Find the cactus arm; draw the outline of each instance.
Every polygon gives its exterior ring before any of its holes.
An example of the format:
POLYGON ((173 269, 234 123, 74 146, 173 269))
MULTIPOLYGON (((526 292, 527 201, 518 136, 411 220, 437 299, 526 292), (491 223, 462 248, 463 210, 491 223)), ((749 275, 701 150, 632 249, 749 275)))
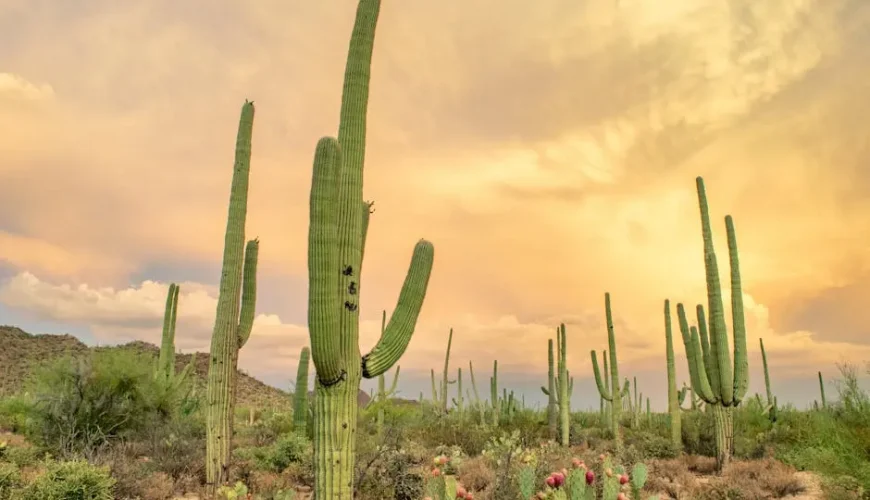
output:
POLYGON ((469 361, 469 374, 472 386, 475 401, 479 403, 480 401, 480 397, 479 392, 477 387, 473 369, 473 365, 472 361, 469 361))
POLYGON ((711 388, 703 362, 703 357, 697 333, 693 334, 692 330, 697 331, 689 328, 683 304, 678 303, 677 307, 678 321, 683 340, 689 367, 691 384, 694 393, 698 395, 708 402, 714 404, 718 402, 718 398, 711 388))
POLYGON ((593 370, 594 377, 600 396, 604 399, 609 402, 613 402, 613 397, 609 390, 605 388, 604 381, 603 383, 599 365, 597 359, 597 355, 595 350, 591 350, 590 353, 593 370))
POLYGON ((335 313, 342 307, 336 288, 336 280, 339 273, 338 238, 338 215, 333 208, 337 203, 338 193, 338 168, 341 161, 341 150, 336 139, 326 137, 318 141, 314 157, 312 186, 310 196, 310 214, 308 260, 309 280, 309 298, 308 319, 312 357, 318 379, 327 386, 333 385, 346 374, 338 337, 339 315, 335 313))
POLYGON ((542 386, 540 388, 543 394, 547 396, 551 395, 550 394, 550 393, 546 387, 542 386))
POLYGON ((741 277, 735 227, 731 216, 727 215, 725 219, 729 257, 731 289, 732 328, 734 347, 733 398, 732 404, 737 406, 744 397, 748 389, 749 381, 749 371, 746 340, 746 330, 741 277))
POLYGON ((823 377, 821 372, 819 370, 818 375, 819 383, 820 387, 821 397, 822 408, 827 408, 827 404, 823 377))
POLYGON ((678 391, 676 380, 676 369, 671 316, 670 301, 666 299, 664 302, 664 313, 666 345, 666 356, 668 391, 668 408, 670 427, 670 433, 671 441, 674 445, 679 447, 682 443, 681 416, 681 404, 685 397, 685 391, 678 391))
MULTIPOLYGON (((619 387, 619 376, 615 337, 611 305, 611 301, 609 293, 605 293, 605 304, 606 326, 608 333, 608 344, 609 350, 611 378, 612 411, 618 407, 621 411, 621 402, 616 393, 619 387)), ((619 411, 615 411, 615 415, 611 417, 614 422, 614 432, 618 431, 619 411)))
POLYGON ((432 390, 432 394, 433 402, 438 402, 439 400, 439 396, 438 389, 436 384, 435 379, 434 369, 430 369, 431 382, 432 390))
POLYGON ((443 372, 442 376, 441 397, 442 411, 447 412, 448 400, 448 385, 451 383, 448 379, 450 353, 452 345, 453 330, 452 327, 449 331, 447 347, 445 355, 443 372))
POLYGON ((362 358, 363 376, 367 378, 371 378, 383 373, 396 363, 405 351, 413 333, 423 304, 429 281, 434 258, 434 246, 426 240, 420 240, 415 246, 410 266, 397 303, 383 334, 373 349, 362 358))
POLYGON ((256 238, 247 242, 246 246, 243 270, 243 284, 238 328, 239 348, 243 347, 249 339, 252 329, 255 315, 257 286, 257 272, 259 245, 259 240, 256 238))
POLYGON ((708 332, 708 323, 706 319, 704 307, 701 303, 696 306, 696 312, 698 324, 698 329, 700 336, 700 343, 702 354, 703 365, 705 369, 711 388, 715 394, 719 394, 719 384, 718 367, 713 356, 711 354, 710 342, 708 332))
POLYGON ((696 180, 702 226, 702 232, 704 248, 704 256, 710 324, 710 331, 711 355, 714 359, 718 373, 720 401, 727 405, 734 401, 734 379, 724 314, 724 308, 718 266, 713 241, 707 201, 703 179, 699 176, 696 180))

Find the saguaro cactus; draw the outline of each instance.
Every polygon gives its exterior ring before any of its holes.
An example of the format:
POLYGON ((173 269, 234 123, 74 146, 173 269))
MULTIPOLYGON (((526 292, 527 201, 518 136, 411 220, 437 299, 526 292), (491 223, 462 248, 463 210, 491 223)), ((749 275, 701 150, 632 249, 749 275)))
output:
POLYGON ((162 373, 167 378, 172 378, 175 374, 175 331, 177 316, 177 308, 179 292, 179 287, 175 283, 171 283, 168 291, 165 309, 163 328, 162 333, 161 346, 158 359, 158 372, 162 373))
POLYGON ((250 336, 254 318, 256 295, 256 272, 258 252, 258 240, 254 239, 245 244, 245 230, 254 110, 253 102, 246 102, 242 108, 236 145, 234 171, 232 182, 222 268, 215 322, 211 343, 207 391, 207 458, 206 462, 207 484, 211 490, 219 487, 227 480, 231 451, 238 353, 250 336))
POLYGON ((818 374, 818 378, 820 387, 821 397, 822 408, 826 409, 827 407, 827 403, 826 399, 825 388, 823 378, 821 371, 819 371, 818 374))
POLYGON ((617 448, 621 447, 622 441, 619 423, 622 406, 622 399, 627 390, 620 390, 618 366, 614 329, 612 317, 610 295, 605 292, 605 303, 606 325, 608 337, 610 364, 610 389, 605 388, 597 360, 596 352, 592 349, 590 352, 595 380, 600 396, 610 403, 611 428, 617 448))
POLYGON ((671 442, 676 449, 682 449, 681 416, 681 411, 679 393, 676 380, 675 356, 674 352, 670 306, 669 300, 665 300, 664 305, 665 334, 666 338, 666 355, 668 387, 668 406, 671 442))
MULTIPOLYGON (((706 354, 696 331, 690 331, 682 303, 677 308, 683 339, 688 360, 693 391, 713 410, 716 424, 717 463, 720 470, 730 461, 733 447, 733 408, 740 404, 748 388, 749 376, 741 280, 735 230, 731 216, 725 217, 731 275, 731 300, 734 346, 734 360, 732 368, 727 335, 722 294, 703 179, 698 177, 696 181, 701 216, 709 313, 709 349, 706 354)), ((702 309, 699 307, 699 328, 703 336, 706 323, 703 319, 702 309)))
POLYGON ((493 374, 490 378, 490 398, 492 410, 492 425, 496 427, 499 425, 499 421, 501 410, 501 401, 498 392, 498 364, 497 360, 494 360, 493 365, 493 374))
POLYGON ((777 399, 772 393, 766 352, 764 346, 763 339, 759 338, 760 347, 762 358, 767 402, 767 406, 761 405, 767 414, 771 422, 776 422, 777 418, 777 399))
POLYGON ((380 4, 380 0, 360 0, 349 48, 342 98, 338 138, 323 138, 318 142, 315 154, 310 202, 309 244, 308 248, 309 292, 308 322, 312 356, 316 371, 314 425, 315 496, 320 500, 350 500, 352 496, 358 407, 357 397, 362 377, 373 378, 387 371, 403 354, 413 333, 426 292, 434 256, 434 245, 424 240, 418 241, 395 309, 383 334, 371 352, 360 357, 359 332, 360 276, 369 217, 369 205, 363 201, 362 191, 365 150, 366 116, 373 45, 380 4))
POLYGON ((300 352, 299 363, 297 369, 296 381, 294 391, 294 407, 293 424, 294 432, 301 435, 305 435, 307 431, 307 419, 309 410, 308 403, 308 379, 310 359, 310 348, 305 345, 300 352))
POLYGON ((560 442, 562 446, 568 446, 570 437, 570 401, 572 385, 569 376, 569 372, 567 368, 567 345, 565 325, 562 323, 557 331, 558 359, 558 376, 556 383, 559 394, 558 400, 559 410, 560 442))
POLYGON ((548 339, 548 385, 546 389, 542 387, 544 394, 548 396, 548 404, 547 408, 548 418, 548 430, 550 439, 556 441, 558 432, 558 418, 559 420, 556 392, 554 361, 553 339, 548 339))

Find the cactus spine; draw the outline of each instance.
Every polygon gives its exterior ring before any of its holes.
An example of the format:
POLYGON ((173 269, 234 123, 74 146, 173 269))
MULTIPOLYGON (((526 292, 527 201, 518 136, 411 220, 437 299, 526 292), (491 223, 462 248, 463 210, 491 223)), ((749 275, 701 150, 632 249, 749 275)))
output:
MULTIPOLYGON (((735 230, 731 216, 725 217, 731 275, 731 299, 734 345, 734 359, 732 368, 727 335, 722 294, 703 179, 698 177, 696 181, 702 226, 706 280, 709 312, 709 357, 703 350, 703 345, 696 332, 690 330, 682 303, 677 306, 681 330, 688 360, 693 389, 713 411, 716 425, 717 464, 720 470, 730 461, 733 447, 733 408, 740 404, 747 391, 749 378, 741 280, 735 230)), ((702 337, 707 324, 702 319, 702 311, 699 307, 699 327, 702 337)))
POLYGON ((220 487, 228 478, 228 469, 230 460, 238 353, 250 336, 254 319, 256 295, 256 274, 258 251, 258 241, 254 239, 245 244, 245 231, 254 111, 253 102, 246 102, 242 108, 239 125, 225 239, 223 261, 215 323, 211 342, 207 392, 207 458, 206 462, 207 484, 210 491, 220 487))
POLYGON ((300 435, 306 435, 307 431, 307 418, 309 409, 308 404, 308 379, 310 359, 310 348, 306 346, 300 350, 299 363, 297 369, 296 381, 294 391, 294 403, 293 426, 294 432, 300 435))
POLYGON ((396 306, 381 338, 368 354, 360 357, 359 332, 360 277, 370 210, 362 194, 365 151, 366 119, 372 56, 376 26, 380 8, 380 0, 359 0, 349 48, 342 97, 338 138, 321 138, 316 147, 310 201, 309 243, 308 247, 309 293, 308 321, 312 356, 316 371, 314 425, 315 496, 320 500, 348 500, 352 498, 358 408, 357 397, 362 377, 373 378, 386 372, 403 354, 413 333, 426 293, 435 251, 431 243, 421 240, 416 244, 409 269, 396 306))
POLYGON ((670 436, 672 444, 676 449, 682 449, 681 410, 679 392, 677 388, 675 359, 672 330, 672 326, 669 300, 665 300, 664 305, 665 334, 666 340, 666 355, 668 387, 668 407, 670 427, 670 436))
POLYGON ((610 403, 611 431, 613 433, 615 442, 617 449, 621 447, 622 442, 620 429, 619 425, 622 406, 622 399, 624 391, 620 392, 616 347, 614 329, 612 317, 610 296, 609 293, 605 293, 605 303, 606 325, 608 336, 610 367, 610 389, 606 388, 603 382, 595 351, 591 350, 590 352, 595 380, 600 396, 610 403))

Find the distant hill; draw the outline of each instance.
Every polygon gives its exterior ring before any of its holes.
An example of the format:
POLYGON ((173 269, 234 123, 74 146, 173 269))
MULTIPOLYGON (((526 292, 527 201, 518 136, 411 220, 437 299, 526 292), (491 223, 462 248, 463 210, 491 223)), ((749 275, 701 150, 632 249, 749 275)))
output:
MULTIPOLYGON (((142 341, 136 341, 117 346, 89 347, 72 335, 41 334, 35 335, 26 332, 17 327, 0 325, 0 396, 16 392, 27 379, 32 368, 40 363, 53 360, 66 355, 78 355, 93 351, 124 349, 151 354, 156 357, 160 351, 158 347, 142 341)), ((292 406, 291 394, 266 384, 239 370, 237 381, 238 406, 253 406, 258 408, 292 406)), ((198 386, 203 389, 199 393, 204 395, 208 368, 208 353, 198 353, 194 371, 198 386)), ((190 354, 176 354, 176 370, 181 371, 190 361, 190 354)), ((360 389, 358 396, 358 402, 361 407, 370 403, 370 395, 360 389)), ((393 398, 396 403, 416 404, 416 401, 393 398)), ((313 398, 313 391, 309 391, 309 396, 313 398)), ((296 366, 287 368, 295 371, 296 366)))
MULTIPOLYGON (((158 347, 148 343, 137 341, 118 346, 104 347, 89 347, 71 335, 33 335, 13 326, 0 326, 0 395, 12 393, 18 390, 26 380, 32 368, 42 362, 53 360, 65 355, 80 355, 92 350, 97 351, 123 349, 152 354, 156 357, 159 351, 158 347)), ((263 383, 239 370, 237 381, 238 406, 254 406, 259 408, 288 406, 292 403, 291 394, 263 383)), ((204 394, 208 369, 208 354, 198 353, 194 371, 199 385, 203 390, 199 394, 204 394)), ((190 362, 190 354, 176 354, 176 367, 179 372, 190 362)))

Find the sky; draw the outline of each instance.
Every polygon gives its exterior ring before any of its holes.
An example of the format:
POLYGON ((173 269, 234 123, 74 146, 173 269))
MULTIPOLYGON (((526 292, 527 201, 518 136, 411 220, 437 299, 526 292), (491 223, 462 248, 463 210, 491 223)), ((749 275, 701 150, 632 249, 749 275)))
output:
MULTIPOLYGON (((429 369, 441 370, 448 331, 454 329, 452 368, 475 365, 478 386, 485 395, 493 359, 499 360, 499 381, 539 405, 547 368, 547 340, 561 321, 568 325, 568 368, 575 379, 574 408, 598 407, 588 351, 607 349, 603 293, 611 292, 621 376, 635 377, 655 408, 664 408, 666 393, 663 300, 690 307, 706 299, 695 177, 705 177, 722 272, 727 272, 723 217, 733 214, 739 242, 753 393, 764 391, 758 340, 764 338, 776 396, 803 408, 818 398, 817 370, 833 385, 839 364, 870 362, 870 232, 870 142, 866 131, 870 107, 870 7, 865 0, 670 0, 441 1, 437 2, 384 1, 377 30, 369 106, 364 198, 376 201, 367 242, 364 293, 361 305, 361 349, 366 353, 379 335, 381 311, 393 309, 415 242, 423 236, 436 246, 433 274, 416 332, 402 361, 401 395, 413 398, 429 390, 429 369)), ((180 283, 177 346, 182 352, 207 351, 213 325, 238 115, 245 98, 256 102, 247 236, 260 238, 259 292, 254 332, 239 356, 241 369, 278 387, 290 387, 301 347, 307 344, 307 223, 313 152, 317 139, 337 132, 343 70, 355 9, 353 1, 316 2, 201 0, 93 0, 62 5, 48 0, 1 0, 0 13, 0 321, 36 333, 71 333, 90 344, 115 344, 137 339, 158 343, 167 286, 180 283)), ((681 341, 675 337, 679 380, 689 381, 681 341)))

